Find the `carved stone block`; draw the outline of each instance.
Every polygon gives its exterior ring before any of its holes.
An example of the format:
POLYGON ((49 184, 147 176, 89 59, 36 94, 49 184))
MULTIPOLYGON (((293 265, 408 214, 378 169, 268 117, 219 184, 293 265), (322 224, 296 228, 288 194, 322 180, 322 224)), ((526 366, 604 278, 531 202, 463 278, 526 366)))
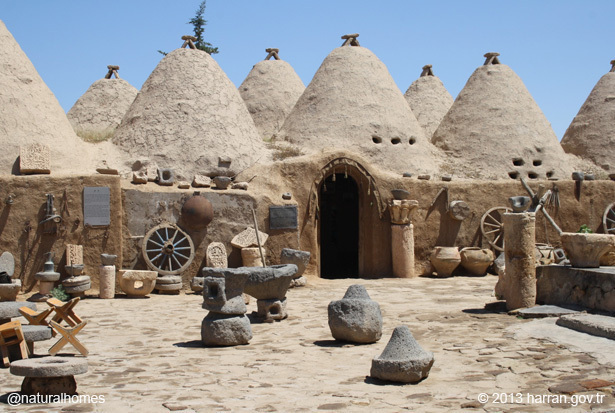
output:
POLYGON ((50 174, 51 171, 50 166, 50 148, 46 145, 36 143, 20 147, 20 174, 50 174))

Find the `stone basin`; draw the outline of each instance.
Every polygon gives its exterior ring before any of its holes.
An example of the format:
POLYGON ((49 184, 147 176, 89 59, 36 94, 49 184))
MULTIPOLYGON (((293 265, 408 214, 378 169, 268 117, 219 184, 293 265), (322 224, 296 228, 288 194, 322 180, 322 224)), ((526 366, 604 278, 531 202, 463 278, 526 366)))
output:
POLYGON ((22 284, 20 279, 12 279, 10 284, 0 284, 0 301, 8 301, 13 302, 16 300, 17 296, 21 289, 22 284))
POLYGON ((120 270, 119 274, 120 284, 120 288, 130 297, 144 297, 151 293, 156 285, 158 274, 156 271, 140 270, 120 270))
POLYGON ((600 265, 600 258, 611 249, 615 247, 615 235, 586 233, 571 233, 563 232, 561 236, 562 245, 570 261, 572 267, 585 268, 598 268, 600 265))
POLYGON ((265 267, 241 267, 248 270, 250 274, 244 288, 244 292, 249 295, 254 297, 258 300, 277 299, 281 300, 286 297, 286 293, 295 274, 299 268, 294 264, 282 264, 265 267))

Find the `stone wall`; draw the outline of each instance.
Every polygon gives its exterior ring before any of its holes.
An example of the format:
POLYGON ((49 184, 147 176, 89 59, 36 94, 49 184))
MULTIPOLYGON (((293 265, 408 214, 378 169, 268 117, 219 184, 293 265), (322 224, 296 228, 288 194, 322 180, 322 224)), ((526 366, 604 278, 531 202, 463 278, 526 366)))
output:
POLYGON ((61 272, 61 280, 67 277, 64 267, 66 260, 65 254, 66 244, 83 244, 84 274, 92 276, 92 289, 98 289, 98 271, 101 253, 116 254, 121 259, 122 249, 121 226, 121 199, 120 180, 118 176, 103 175, 60 177, 45 175, 35 176, 0 176, 0 251, 10 251, 15 257, 15 278, 22 279, 23 291, 38 290, 34 274, 43 270, 44 254, 50 251, 54 252, 54 261, 57 265, 56 271, 61 272), (103 227, 84 227, 83 193, 85 187, 110 187, 110 225, 103 227), (54 206, 62 221, 56 225, 56 233, 44 233, 44 226, 49 224, 39 224, 45 217, 47 199, 46 194, 54 194, 54 206))

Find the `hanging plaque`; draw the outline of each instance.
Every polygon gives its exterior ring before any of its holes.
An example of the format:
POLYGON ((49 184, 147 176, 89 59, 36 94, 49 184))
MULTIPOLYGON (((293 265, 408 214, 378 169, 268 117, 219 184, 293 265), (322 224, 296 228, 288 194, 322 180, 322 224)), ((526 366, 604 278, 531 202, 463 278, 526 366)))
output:
POLYGON ((110 226, 110 187, 84 187, 84 226, 110 226))
POLYGON ((297 229, 298 225, 297 216, 298 216, 297 207, 296 205, 288 205, 284 206, 269 206, 269 228, 273 230, 278 229, 297 229))

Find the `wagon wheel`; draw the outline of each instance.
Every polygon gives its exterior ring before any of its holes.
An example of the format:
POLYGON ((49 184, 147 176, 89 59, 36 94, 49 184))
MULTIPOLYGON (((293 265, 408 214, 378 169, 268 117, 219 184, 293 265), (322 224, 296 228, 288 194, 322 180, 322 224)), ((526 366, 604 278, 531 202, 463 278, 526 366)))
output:
POLYGON ((161 224, 149 230, 144 238, 142 246, 142 253, 147 265, 151 270, 156 271, 160 274, 167 275, 181 274, 190 265, 194 258, 194 247, 190 236, 183 231, 178 226, 171 224, 161 224))
POLYGON ((503 243, 504 241, 504 231, 502 214, 513 211, 507 207, 495 207, 490 209, 482 216, 481 221, 480 228, 482 235, 494 249, 501 252, 504 251, 503 243))
POLYGON ((608 205, 603 215, 603 229, 606 234, 615 234, 615 203, 611 203, 613 204, 608 205))

